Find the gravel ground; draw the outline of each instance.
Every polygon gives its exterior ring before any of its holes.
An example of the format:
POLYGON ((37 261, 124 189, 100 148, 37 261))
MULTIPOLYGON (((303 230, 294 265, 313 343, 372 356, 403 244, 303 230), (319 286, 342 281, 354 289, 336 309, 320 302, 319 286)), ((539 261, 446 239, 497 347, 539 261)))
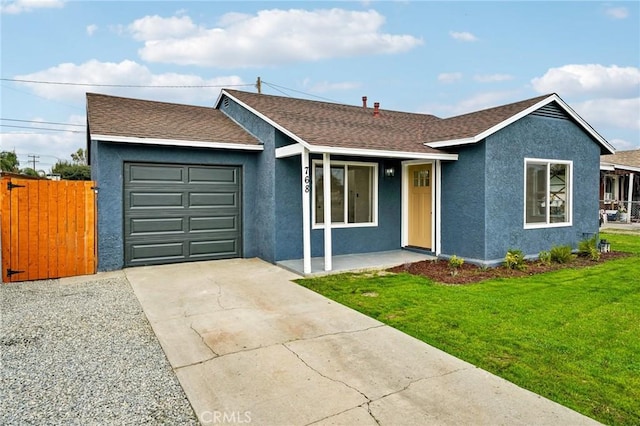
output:
POLYGON ((22 283, 0 284, 0 424, 10 425, 29 424, 199 424, 196 417, 149 324, 126 278, 118 276, 102 279, 94 277, 84 282, 61 280, 38 281, 22 283))

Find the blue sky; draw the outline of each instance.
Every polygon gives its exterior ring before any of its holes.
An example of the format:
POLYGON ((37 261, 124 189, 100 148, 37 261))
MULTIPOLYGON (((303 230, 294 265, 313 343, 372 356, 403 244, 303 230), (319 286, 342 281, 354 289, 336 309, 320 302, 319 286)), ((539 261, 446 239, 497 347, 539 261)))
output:
POLYGON ((386 109, 428 113, 446 117, 555 92, 619 150, 640 149, 640 2, 499 2, 321 1, 254 2, 116 1, 2 0, 1 13, 1 150, 16 150, 22 167, 26 167, 30 154, 39 156, 36 168, 47 171, 58 160, 85 146, 85 92, 91 92, 171 102, 212 106, 222 86, 252 91, 258 75, 264 80, 263 93, 360 105, 362 95, 386 109), (16 80, 84 84, 88 86, 20 82, 16 80), (156 87, 111 87, 107 85, 150 86, 156 87))

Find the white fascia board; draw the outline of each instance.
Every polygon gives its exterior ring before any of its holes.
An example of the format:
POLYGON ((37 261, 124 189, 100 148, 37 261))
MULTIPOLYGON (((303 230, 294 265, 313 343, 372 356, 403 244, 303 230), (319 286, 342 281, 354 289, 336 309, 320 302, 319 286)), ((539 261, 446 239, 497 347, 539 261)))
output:
POLYGON ((218 99, 216 102, 216 107, 218 109, 221 98, 223 94, 234 100, 237 103, 260 118, 279 130, 283 133, 290 137, 295 141, 299 143, 304 147, 308 149, 311 148, 309 144, 301 138, 268 117, 234 97, 227 92, 222 90, 218 99))
POLYGON ((625 165, 621 165, 613 164, 613 166, 616 170, 620 170, 634 172, 640 172, 640 167, 629 166, 625 165))
MULTIPOLYGON (((326 153, 334 155, 359 156, 368 157, 395 158, 400 158, 405 159, 407 158, 425 160, 423 159, 434 160, 458 160, 458 154, 447 154, 403 152, 394 151, 361 149, 318 146, 309 145, 310 147, 309 152, 315 154, 322 154, 326 153)), ((284 158, 301 154, 305 148, 300 144, 297 143, 276 149, 276 158, 284 158)))
POLYGON ((614 165, 613 164, 605 163, 600 163, 600 170, 603 171, 614 171, 615 169, 614 165))
POLYGON ((313 146, 308 150, 312 153, 326 153, 338 155, 346 155, 355 156, 374 157, 412 159, 450 160, 458 160, 458 154, 439 153, 422 153, 398 151, 380 150, 376 150, 353 148, 330 147, 324 146, 313 146))
POLYGON ((476 143, 504 128, 544 106, 555 101, 576 121, 580 124, 582 128, 601 144, 604 148, 612 154, 615 154, 615 149, 584 120, 574 111, 556 94, 553 94, 542 100, 517 114, 516 114, 479 134, 473 137, 469 138, 431 142, 425 143, 425 145, 434 148, 448 147, 476 143))
POLYGON ((263 145, 252 145, 236 143, 232 143, 208 141, 196 141, 184 140, 166 139, 148 138, 130 137, 106 135, 90 135, 90 140, 109 142, 143 144, 169 146, 192 147, 236 150, 259 151, 264 151, 263 145))
POLYGON ((284 158, 303 154, 305 148, 299 143, 295 143, 293 144, 278 148, 275 150, 275 154, 276 158, 284 158))

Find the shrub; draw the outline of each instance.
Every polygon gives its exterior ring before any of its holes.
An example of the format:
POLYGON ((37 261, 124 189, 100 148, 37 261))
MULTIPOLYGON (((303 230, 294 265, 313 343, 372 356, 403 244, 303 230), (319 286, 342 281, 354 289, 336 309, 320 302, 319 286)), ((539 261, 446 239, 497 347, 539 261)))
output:
POLYGON ((574 259, 574 254, 573 256, 571 245, 563 245, 561 246, 553 246, 550 251, 550 256, 552 261, 560 264, 569 263, 574 259))
POLYGON ((454 255, 448 260, 448 265, 451 270, 451 275, 456 276, 458 272, 458 270, 464 263, 464 259, 460 258, 455 255, 454 255))
POLYGON ((549 251, 544 250, 540 252, 538 257, 540 262, 545 265, 547 265, 547 266, 551 264, 551 255, 549 251))
POLYGON ((592 238, 586 239, 579 242, 578 247, 578 251, 580 256, 588 257, 591 261, 598 261, 600 258, 600 253, 598 249, 595 234, 592 238))
POLYGON ((527 268, 525 261, 524 255, 522 251, 517 249, 509 249, 505 257, 504 263, 507 268, 512 270, 516 269, 521 271, 527 268))

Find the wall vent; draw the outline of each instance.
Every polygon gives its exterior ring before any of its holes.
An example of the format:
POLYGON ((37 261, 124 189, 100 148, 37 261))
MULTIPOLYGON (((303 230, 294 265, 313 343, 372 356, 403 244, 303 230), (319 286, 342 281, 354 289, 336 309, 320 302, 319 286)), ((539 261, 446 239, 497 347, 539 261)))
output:
POLYGON ((223 101, 223 104, 224 108, 228 108, 230 104, 229 99, 225 97, 223 101))
POLYGON ((559 106, 557 102, 552 102, 548 104, 531 113, 531 115, 541 116, 542 117, 569 120, 570 118, 564 110, 559 106))

